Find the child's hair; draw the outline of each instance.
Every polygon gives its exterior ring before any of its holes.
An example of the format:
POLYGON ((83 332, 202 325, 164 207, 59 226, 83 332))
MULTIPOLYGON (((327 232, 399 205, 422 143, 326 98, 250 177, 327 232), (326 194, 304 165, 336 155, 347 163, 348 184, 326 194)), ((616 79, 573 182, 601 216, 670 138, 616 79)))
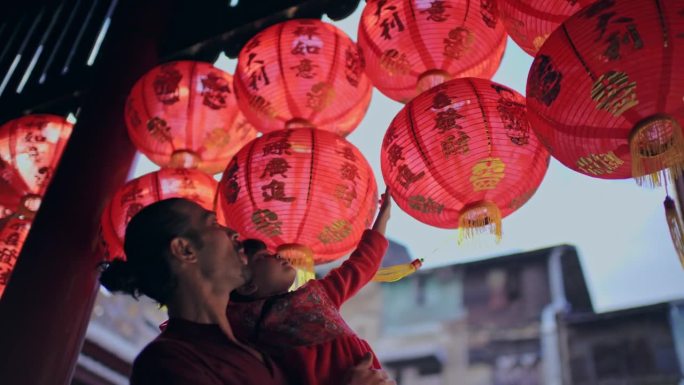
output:
MULTIPOLYGON (((245 254, 249 260, 255 255, 259 252, 267 249, 266 245, 263 241, 256 239, 247 239, 242 242, 243 249, 245 254)), ((241 302, 245 302, 250 300, 250 297, 239 294, 237 290, 232 291, 229 299, 232 301, 241 302)))

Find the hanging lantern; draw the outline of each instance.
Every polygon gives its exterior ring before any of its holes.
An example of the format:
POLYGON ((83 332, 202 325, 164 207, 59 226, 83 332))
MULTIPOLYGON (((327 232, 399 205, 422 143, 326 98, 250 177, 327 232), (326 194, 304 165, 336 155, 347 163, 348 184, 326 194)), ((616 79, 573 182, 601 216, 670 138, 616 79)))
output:
POLYGON ((499 14, 507 32, 516 43, 527 53, 534 56, 551 33, 565 20, 585 6, 591 3, 595 0, 496 0, 499 14))
POLYGON ((202 171, 212 174, 220 172, 234 154, 245 144, 256 137, 256 131, 241 114, 237 106, 232 89, 233 76, 208 63, 191 61, 177 61, 164 64, 154 68, 137 81, 128 97, 126 104, 125 119, 131 139, 138 149, 160 167, 198 168, 202 171))
POLYGON ((506 35, 503 24, 499 22, 495 2, 491 0, 458 1, 454 0, 434 1, 385 0, 381 1, 368 1, 363 11, 359 25, 358 42, 366 57, 366 72, 376 87, 388 97, 404 103, 431 87, 452 78, 467 77, 491 78, 499 67, 506 44, 506 35))
POLYGON ((684 106, 682 98, 684 87, 684 73, 676 67, 684 60, 684 46, 680 43, 684 32, 684 17, 677 2, 662 0, 652 2, 601 0, 575 14, 551 34, 536 56, 528 77, 527 87, 529 119, 537 134, 555 158, 571 169, 593 177, 608 179, 636 178, 638 183, 653 186, 660 186, 669 169, 673 177, 681 174, 684 163, 684 142, 681 125, 684 120, 684 106))
POLYGON ((123 248, 123 243, 126 227, 135 214, 145 207, 155 202, 166 199, 179 197, 192 200, 208 210, 212 210, 217 184, 213 177, 197 170, 174 168, 166 168, 142 176, 128 182, 118 190, 105 209, 101 218, 101 239, 105 261, 117 258, 125 259, 123 248))
POLYGON ((501 235, 501 219, 522 206, 536 191, 542 180, 548 167, 549 155, 531 131, 526 116, 525 98, 512 89, 484 79, 464 78, 449 81, 433 88, 416 97, 403 108, 393 120, 383 140, 381 159, 383 176, 397 204, 408 214, 424 223, 441 228, 459 228, 460 239, 487 230, 497 235, 497 240, 501 235))
POLYGON ((249 40, 240 52, 235 77, 235 87, 240 107, 247 118, 257 129, 265 133, 286 128, 314 127, 344 136, 353 131, 364 117, 370 101, 372 86, 364 71, 364 57, 354 42, 340 30, 334 26, 315 19, 296 19, 274 25, 262 31, 249 40))
POLYGON ((31 225, 30 219, 15 216, 0 219, 0 299, 9 281, 10 276, 16 263, 18 256, 29 232, 31 225))
POLYGON ((313 264, 330 262, 352 251, 360 240, 363 231, 371 226, 377 207, 377 188, 373 173, 368 163, 356 147, 338 135, 315 129, 302 128, 295 130, 283 130, 266 134, 250 143, 235 156, 225 171, 218 192, 218 211, 222 211, 229 226, 239 232, 243 238, 255 238, 263 240, 270 249, 289 259, 299 268, 313 273, 313 264))
POLYGON ((31 218, 39 208, 42 198, 60 159, 65 146, 71 134, 73 125, 60 116, 40 114, 23 116, 8 122, 0 127, 0 205, 3 209, 3 215, 15 214, 31 218))

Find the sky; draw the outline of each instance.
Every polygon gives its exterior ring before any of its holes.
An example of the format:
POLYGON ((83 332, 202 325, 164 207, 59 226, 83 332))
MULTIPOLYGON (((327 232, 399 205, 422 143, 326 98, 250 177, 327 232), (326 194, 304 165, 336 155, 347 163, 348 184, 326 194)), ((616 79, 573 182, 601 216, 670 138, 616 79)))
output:
MULTIPOLYGON (((503 220, 503 240, 497 244, 487 237, 457 245, 458 231, 439 229, 421 223, 406 214, 395 204, 386 234, 390 238, 405 245, 415 258, 424 257, 426 268, 470 261, 569 243, 577 247, 595 310, 606 311, 684 298, 684 271, 679 262, 666 225, 663 206, 664 190, 638 187, 633 180, 612 181, 593 178, 574 172, 552 158, 548 172, 538 191, 525 205, 503 220)), ((380 192, 384 190, 380 162, 380 151, 382 139, 390 122, 403 105, 386 97, 374 88, 371 103, 366 116, 359 126, 347 139, 359 148, 373 168, 380 192)), ((527 74, 533 59, 509 39, 503 61, 493 80, 510 87, 524 95, 527 74)), ((341 28, 355 41, 363 2, 354 14, 339 22, 323 19, 341 28)), ((130 176, 136 177, 159 168, 139 154, 130 176)), ((236 62, 221 55, 215 65, 233 74, 236 62)))

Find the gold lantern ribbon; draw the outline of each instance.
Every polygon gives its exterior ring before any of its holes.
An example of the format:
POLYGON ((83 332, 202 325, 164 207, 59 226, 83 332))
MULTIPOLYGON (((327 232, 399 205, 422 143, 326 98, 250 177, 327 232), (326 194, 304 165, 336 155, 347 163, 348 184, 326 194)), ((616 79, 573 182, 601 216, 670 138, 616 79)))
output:
POLYGON ((372 280, 372 281, 377 282, 394 282, 399 280, 414 273, 422 266, 423 260, 424 259, 420 258, 412 261, 412 262, 404 264, 400 264, 379 269, 376 273, 372 280))

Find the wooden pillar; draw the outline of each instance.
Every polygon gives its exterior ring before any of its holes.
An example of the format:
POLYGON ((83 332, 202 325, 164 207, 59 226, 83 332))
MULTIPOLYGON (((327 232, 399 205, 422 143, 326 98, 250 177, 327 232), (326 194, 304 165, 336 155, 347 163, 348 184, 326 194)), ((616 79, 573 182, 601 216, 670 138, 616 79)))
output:
POLYGON ((99 218, 104 206, 126 179, 135 151, 127 135, 123 115, 127 93, 139 77, 158 63, 158 48, 172 1, 154 0, 121 0, 112 18, 111 28, 96 62, 96 76, 85 96, 78 121, 42 204, 0 304, 0 384, 69 385, 83 343, 94 300, 99 286, 97 265, 100 260, 97 245, 99 218))

